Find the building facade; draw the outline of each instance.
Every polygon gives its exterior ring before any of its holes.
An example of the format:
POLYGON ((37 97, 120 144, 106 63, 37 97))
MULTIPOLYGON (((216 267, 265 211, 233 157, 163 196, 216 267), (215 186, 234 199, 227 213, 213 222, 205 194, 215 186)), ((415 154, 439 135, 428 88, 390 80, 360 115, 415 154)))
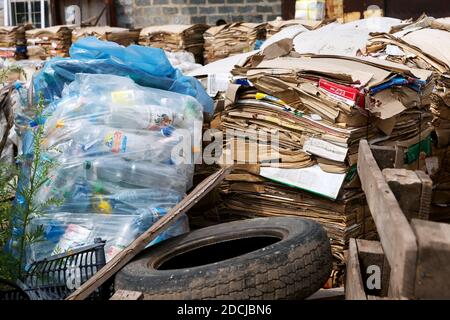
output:
POLYGON ((219 20, 223 20, 227 22, 262 22, 272 20, 281 15, 281 0, 116 0, 116 12, 118 25, 124 27, 142 27, 152 25, 204 23, 214 25, 219 20))

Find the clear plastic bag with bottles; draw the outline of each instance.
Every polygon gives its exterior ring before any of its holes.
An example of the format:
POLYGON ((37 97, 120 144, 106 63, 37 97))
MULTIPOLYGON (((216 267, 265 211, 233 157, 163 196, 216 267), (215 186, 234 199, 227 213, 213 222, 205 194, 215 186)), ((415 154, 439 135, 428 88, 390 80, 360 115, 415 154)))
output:
MULTIPOLYGON (((194 152, 201 143, 203 113, 202 106, 192 97, 171 92, 138 86, 129 78, 111 75, 77 74, 75 81, 64 89, 62 98, 51 104, 45 110, 46 121, 45 125, 44 156, 54 162, 48 181, 41 189, 36 199, 40 204, 51 198, 62 199, 62 205, 49 208, 46 215, 34 218, 32 227, 43 226, 45 240, 31 245, 28 255, 32 261, 79 246, 90 244, 97 237, 107 240, 105 248, 108 260, 130 243, 179 202, 192 185, 194 165, 200 154, 194 152)), ((170 228, 153 242, 189 231, 187 217, 183 216, 172 224, 170 228)))

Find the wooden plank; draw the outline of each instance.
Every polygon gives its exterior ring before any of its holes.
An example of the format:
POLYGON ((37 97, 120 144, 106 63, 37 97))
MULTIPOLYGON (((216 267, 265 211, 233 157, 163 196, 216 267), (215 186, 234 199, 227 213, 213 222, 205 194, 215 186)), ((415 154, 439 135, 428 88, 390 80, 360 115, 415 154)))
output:
POLYGON ((428 220, 429 218, 431 204, 432 196, 432 192, 433 182, 429 176, 423 171, 422 171, 417 170, 416 173, 419 179, 421 180, 422 184, 422 188, 420 198, 420 206, 418 214, 418 219, 428 220))
POLYGON ((114 0, 105 0, 105 2, 108 7, 107 14, 108 14, 107 18, 107 22, 109 26, 114 27, 118 26, 117 25, 116 4, 115 6, 114 0))
POLYGON ((111 300, 142 300, 144 296, 142 292, 134 291, 123 290, 119 289, 114 294, 110 299, 111 300))
POLYGON ((402 211, 409 222, 413 218, 419 218, 420 201, 420 197, 422 189, 422 182, 421 180, 414 171, 403 169, 384 169, 382 172, 385 180, 394 194, 396 199, 397 200, 402 211))
POLYGON ((418 241, 418 256, 414 298, 418 299, 450 299, 450 224, 433 222, 429 221, 413 219, 411 224, 418 241))
POLYGON ((397 145, 395 147, 395 158, 393 167, 396 168, 403 168, 405 164, 405 147, 404 147, 397 145))
POLYGON ((403 212, 409 221, 414 218, 428 220, 430 209, 432 194, 432 181, 426 173, 422 171, 414 171, 403 169, 384 169, 382 172, 384 177, 390 188, 393 192, 403 212), (410 195, 419 195, 414 197, 410 195))
POLYGON ((340 288, 322 289, 321 289, 306 299, 307 300, 342 300, 345 298, 345 294, 344 287, 338 287, 340 288))
POLYGON ((389 288, 390 278, 391 269, 388 261, 386 257, 386 255, 384 255, 383 269, 382 272, 382 286, 380 294, 380 296, 385 297, 387 297, 389 292, 389 288))
POLYGON ((346 272, 345 295, 345 300, 367 300, 367 298, 364 289, 363 280, 361 276, 361 270, 359 262, 357 245, 355 239, 351 238, 349 242, 349 248, 347 254, 346 272))
POLYGON ((388 146, 370 146, 373 155, 380 169, 389 168, 393 168, 396 162, 396 160, 397 152, 396 147, 388 146))
POLYGON ((204 180, 191 191, 185 198, 154 224, 145 232, 122 251, 115 256, 102 268, 93 276, 67 298, 67 300, 81 300, 85 299, 100 286, 104 283, 130 261, 150 243, 154 239, 169 226, 171 221, 175 220, 180 215, 188 210, 220 183, 231 170, 232 166, 221 168, 221 169, 204 180))
POLYGON ((390 283, 389 288, 391 297, 410 297, 413 293, 413 287, 415 275, 415 269, 417 250, 416 238, 392 191, 387 184, 372 154, 366 139, 361 139, 359 146, 357 169, 361 182, 362 189, 365 193, 368 205, 375 222, 380 238, 383 250, 389 262, 391 269, 390 283))
POLYGON ((281 8, 282 16, 283 20, 290 20, 295 18, 295 12, 296 0, 282 0, 281 4, 281 8))
POLYGON ((391 298, 387 297, 383 297, 371 295, 368 295, 367 298, 367 300, 392 300, 391 298))
POLYGON ((366 294, 368 295, 385 296, 387 295, 389 286, 389 277, 390 269, 389 265, 385 261, 385 257, 380 241, 373 241, 358 239, 356 241, 358 252, 359 261, 361 269, 361 273, 366 294), (372 273, 368 272, 370 266, 378 266, 380 271, 380 285, 381 285, 379 289, 369 289, 367 286, 367 279, 372 273))

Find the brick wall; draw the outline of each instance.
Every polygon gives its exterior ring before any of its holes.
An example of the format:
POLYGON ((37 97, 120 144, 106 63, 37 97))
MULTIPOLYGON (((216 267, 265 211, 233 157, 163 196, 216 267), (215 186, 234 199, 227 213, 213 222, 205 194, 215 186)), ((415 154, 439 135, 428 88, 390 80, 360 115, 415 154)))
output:
POLYGON ((133 19, 134 11, 134 4, 135 0, 115 0, 116 8, 117 22, 119 26, 123 27, 130 28, 134 26, 134 17, 133 19))
POLYGON ((273 20, 278 16, 281 16, 281 0, 116 0, 118 22, 119 26, 128 27, 143 27, 152 25, 173 24, 207 23, 213 26, 217 20, 222 19, 228 22, 262 22, 273 20))

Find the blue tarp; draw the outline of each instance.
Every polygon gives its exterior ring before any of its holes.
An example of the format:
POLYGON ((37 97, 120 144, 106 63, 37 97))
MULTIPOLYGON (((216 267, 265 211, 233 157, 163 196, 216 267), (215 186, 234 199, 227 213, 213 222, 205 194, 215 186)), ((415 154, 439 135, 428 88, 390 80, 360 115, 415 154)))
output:
POLYGON ((124 47, 112 42, 101 41, 93 37, 88 37, 79 40, 73 44, 70 50, 70 58, 55 58, 47 62, 42 70, 35 76, 33 83, 35 98, 41 92, 47 104, 61 97, 64 86, 74 81, 76 73, 104 74, 112 74, 122 76, 128 76, 141 86, 156 88, 188 95, 196 98, 203 107, 205 112, 213 113, 213 102, 197 79, 182 74, 179 70, 172 67, 163 50, 155 48, 132 45, 128 47, 124 47))

